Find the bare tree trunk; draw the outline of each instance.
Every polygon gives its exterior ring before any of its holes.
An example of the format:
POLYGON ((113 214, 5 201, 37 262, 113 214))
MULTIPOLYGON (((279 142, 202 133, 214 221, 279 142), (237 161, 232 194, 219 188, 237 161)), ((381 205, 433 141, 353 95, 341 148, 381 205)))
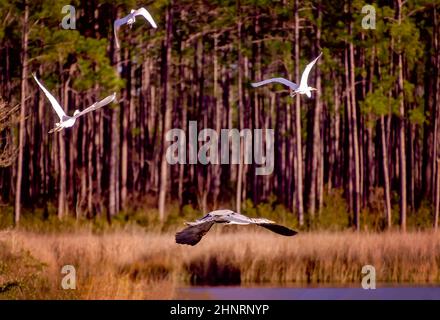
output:
POLYGON ((25 141, 25 135, 26 99, 28 63, 28 56, 27 58, 28 50, 28 31, 29 9, 27 1, 25 1, 25 13, 23 23, 22 53, 22 68, 21 87, 21 99, 20 118, 19 141, 19 147, 17 163, 16 195, 15 196, 15 206, 14 223, 17 227, 19 224, 21 213, 21 196, 22 186, 23 164, 23 157, 25 141))
POLYGON ((384 182, 385 204, 387 224, 387 227, 390 228, 392 224, 391 200, 390 191, 390 183, 388 165, 388 150, 386 142, 385 123, 383 114, 380 119, 381 130, 382 154, 383 166, 384 182))
MULTIPOLYGON (((59 183, 58 206, 58 218, 61 219, 64 217, 67 211, 67 194, 66 189, 67 185, 67 177, 66 154, 66 133, 64 129, 58 134, 59 152, 59 183)), ((62 87, 62 106, 65 112, 68 107, 68 88, 70 80, 70 72, 65 80, 63 76, 62 87)))
POLYGON ((171 126, 172 97, 172 90, 170 77, 170 73, 172 61, 171 60, 172 38, 172 14, 173 0, 171 0, 166 11, 166 28, 165 51, 166 57, 163 66, 164 66, 163 103, 165 104, 164 109, 164 114, 162 136, 162 148, 160 168, 160 181, 158 205, 159 209, 159 217, 162 222, 165 218, 165 205, 168 182, 168 165, 166 157, 166 147, 168 143, 166 140, 166 133, 170 130, 171 126))
MULTIPOLYGON (((261 128, 261 110, 264 109, 263 100, 256 90, 254 93, 252 116, 253 128, 257 129, 261 128)), ((252 172, 253 172, 252 176, 253 180, 252 187, 252 199, 254 204, 261 202, 261 196, 263 192, 262 178, 255 174, 256 169, 256 165, 254 162, 252 172)), ((262 46, 258 42, 254 47, 254 76, 252 76, 256 79, 262 79, 261 64, 262 46)), ((253 39, 257 38, 261 31, 260 15, 261 13, 259 9, 257 9, 257 15, 255 18, 253 39)), ((265 143, 263 138, 262 140, 262 145, 265 143)), ((288 193, 290 195, 292 190, 289 190, 288 193)), ((293 154, 292 158, 291 162, 293 162, 293 154)))
POLYGON ((436 232, 438 229, 439 218, 440 206, 440 158, 438 158, 437 161, 437 171, 436 186, 435 209, 435 215, 434 228, 436 232))
POLYGON ((93 145, 91 142, 95 136, 93 128, 95 127, 94 120, 91 116, 88 122, 90 124, 90 128, 87 128, 84 133, 84 142, 87 142, 87 159, 88 157, 87 166, 87 171, 85 167, 82 171, 87 172, 88 184, 88 195, 87 199, 88 215, 91 216, 94 214, 94 201, 97 199, 93 199, 96 197, 94 188, 93 187, 93 170, 94 166, 93 153, 93 145))
MULTIPOLYGON (((109 202, 107 214, 107 219, 110 224, 111 222, 111 218, 117 214, 120 208, 119 203, 119 188, 118 184, 119 178, 119 136, 119 108, 113 108, 111 115, 111 138, 110 161, 109 168, 110 172, 109 183, 109 202)), ((114 66, 119 73, 120 61, 120 50, 116 48, 116 46, 114 43, 113 62, 114 66)))
POLYGON ((340 163, 340 153, 339 149, 340 141, 340 124, 341 120, 340 103, 339 97, 341 96, 338 90, 339 84, 335 75, 334 77, 334 87, 333 91, 334 103, 334 115, 333 134, 331 138, 332 143, 331 144, 332 148, 331 157, 331 162, 329 168, 329 180, 328 189, 330 192, 332 185, 332 181, 336 188, 340 187, 341 182, 340 177, 340 169, 339 171, 340 163))
MULTIPOLYGON (((360 158, 359 147, 358 126, 357 117, 356 102, 355 79, 354 49, 353 40, 350 40, 349 44, 350 64, 350 94, 351 98, 352 118, 350 121, 352 122, 353 148, 354 158, 354 202, 354 212, 355 226, 357 231, 361 230, 360 229, 360 197, 361 193, 360 176, 360 158)), ((352 21, 350 24, 350 34, 352 34, 352 21)))
MULTIPOLYGON (((238 113, 240 128, 238 129, 242 130, 244 125, 244 119, 243 87, 242 80, 243 82, 243 62, 241 49, 242 37, 242 26, 240 8, 240 0, 237 3, 237 10, 239 16, 237 20, 237 39, 238 43, 237 47, 238 53, 238 113)), ((236 197, 236 212, 240 213, 241 209, 243 181, 244 154, 244 139, 240 139, 240 158, 238 166, 237 180, 236 197)))
MULTIPOLYGON (((297 179, 296 184, 297 205, 299 224, 301 227, 304 223, 304 215, 303 196, 302 157, 302 148, 301 125, 301 118, 300 99, 300 95, 296 95, 295 111, 295 115, 296 145, 296 165, 297 167, 296 176, 297 179)), ((295 0, 295 43, 295 79, 299 82, 299 15, 299 11, 298 0, 295 0)))
MULTIPOLYGON (((213 54, 214 58, 214 84, 215 122, 215 129, 218 134, 220 134, 221 126, 221 118, 222 114, 221 112, 222 108, 221 101, 221 97, 219 87, 219 71, 220 69, 218 61, 218 35, 215 35, 214 42, 214 50, 213 54)), ((220 193, 221 181, 221 167, 220 163, 218 164, 211 164, 213 171, 213 189, 212 193, 213 201, 214 208, 216 208, 218 203, 218 198, 220 193)))
POLYGON ((408 158, 408 162, 409 168, 413 168, 414 172, 414 174, 410 174, 408 175, 409 185, 409 204, 411 209, 415 211, 415 181, 416 175, 415 177, 416 169, 415 157, 416 131, 416 125, 412 123, 409 123, 409 129, 408 158))
POLYGON ((130 61, 128 61, 130 54, 127 48, 125 48, 124 55, 125 72, 126 80, 128 85, 124 92, 124 97, 123 108, 121 108, 122 131, 121 156, 120 164, 121 176, 121 180, 120 199, 122 211, 126 209, 127 191, 128 169, 128 133, 129 127, 130 109, 132 102, 130 91, 131 83, 131 70, 132 66, 130 61))
MULTIPOLYGON (((83 143, 87 143, 84 147, 84 152, 87 145, 87 169, 83 167, 84 177, 84 181, 87 175, 88 190, 87 195, 87 206, 88 216, 92 216, 94 213, 94 205, 93 207, 94 202, 93 177, 93 144, 89 142, 93 139, 94 118, 88 120, 89 125, 90 123, 90 127, 84 132, 83 143)), ((87 188, 84 186, 85 190, 87 188)), ((86 190, 83 191, 86 192, 86 190)))
MULTIPOLYGON (((373 188, 376 184, 375 179, 376 181, 376 170, 377 166, 375 161, 376 153, 374 142, 373 126, 367 125, 367 147, 366 166, 368 173, 367 172, 368 178, 368 188, 373 188)), ((374 90, 373 85, 373 81, 375 69, 376 46, 373 46, 369 62, 370 66, 369 70, 368 91, 370 92, 374 90)), ((370 204, 372 200, 372 194, 371 190, 368 190, 368 198, 367 200, 370 204)), ((371 120, 371 116, 367 114, 367 121, 371 120)), ((364 96, 365 99, 365 93, 364 96)))
MULTIPOLYGON (((249 99, 248 90, 244 90, 242 85, 243 95, 243 125, 242 129, 244 128, 248 128, 252 129, 250 120, 251 116, 249 112, 248 103, 249 99)), ((243 186, 242 199, 247 200, 247 191, 249 166, 245 161, 245 148, 245 138, 243 138, 243 186)), ((249 70, 249 58, 245 55, 243 64, 244 66, 244 79, 250 79, 249 70)))
POLYGON ((95 142, 97 147, 96 154, 97 161, 96 170, 96 194, 98 194, 98 210, 97 214, 100 215, 102 211, 103 203, 102 203, 104 196, 102 190, 102 181, 103 169, 104 153, 104 122, 102 118, 99 114, 95 114, 98 121, 98 126, 96 129, 97 133, 95 135, 95 142))
MULTIPOLYGON (((390 140, 391 132, 390 134, 391 126, 390 124, 391 120, 391 108, 389 105, 388 120, 385 127, 385 117, 383 114, 381 117, 381 127, 382 151, 383 155, 382 155, 384 175, 384 186, 385 202, 387 225, 388 229, 390 229, 392 225, 392 218, 391 195, 391 176, 389 168, 390 163, 389 161, 390 157, 389 150, 390 140)), ((392 73, 394 70, 394 66, 392 56, 391 60, 390 69, 392 73)), ((392 38, 391 42, 390 51, 393 52, 394 42, 392 38)), ((391 90, 388 94, 388 101, 390 105, 391 94, 391 90)), ((379 76, 380 74, 380 65, 379 67, 379 76)))
POLYGON ((346 46, 344 53, 344 64, 345 84, 346 88, 345 93, 347 114, 346 121, 348 129, 348 175, 347 179, 348 185, 348 190, 349 208, 350 212, 354 212, 354 162, 353 141, 354 135, 351 133, 353 132, 352 113, 350 89, 349 67, 348 60, 348 51, 346 46))
MULTIPOLYGON (((317 186, 318 209, 318 215, 321 215, 323 205, 324 201, 324 153, 325 155, 324 141, 321 139, 319 147, 318 169, 317 186)), ((321 135, 324 136, 324 134, 321 135)))
POLYGON ((107 218, 110 222, 112 216, 116 215, 119 210, 118 195, 118 191, 117 182, 119 178, 118 172, 119 156, 119 128, 118 124, 119 112, 117 108, 112 110, 111 125, 111 149, 110 164, 109 199, 109 209, 107 218))
MULTIPOLYGON (((406 167, 406 158, 405 135, 405 111, 403 89, 403 60, 401 51, 398 55, 398 80, 399 110, 400 117, 399 136, 399 160, 400 178, 400 223, 401 229, 404 233, 406 230, 407 202, 407 191, 406 184, 407 186, 406 167)), ((401 0, 397 0, 397 14, 398 24, 401 25, 401 14, 402 4, 401 0)))
MULTIPOLYGON (((181 110, 181 128, 185 131, 185 138, 188 134, 187 125, 187 108, 185 88, 185 82, 180 80, 179 91, 179 98, 181 102, 180 106, 181 110)), ((184 201, 183 195, 184 189, 184 175, 186 164, 180 164, 179 167, 178 190, 179 207, 182 208, 184 201)), ((180 78, 185 79, 185 66, 186 59, 183 58, 183 54, 181 49, 179 60, 180 58, 179 70, 180 78)), ((180 47, 184 43, 180 42, 180 47)), ((185 142, 186 144, 186 139, 185 142)))
MULTIPOLYGON (((438 156, 440 156, 438 143, 440 142, 440 111, 439 107, 440 99, 440 54, 439 41, 440 33, 437 14, 437 9, 434 5, 434 13, 433 11, 434 21, 433 44, 435 55, 435 67, 436 71, 435 84, 435 91, 433 105, 434 127, 433 136, 434 134, 433 140, 432 169, 435 177, 435 162, 438 156)), ((438 183, 437 186, 437 191, 435 197, 432 198, 436 199, 438 191, 438 183)), ((440 169, 440 168, 437 164, 437 173, 440 169)), ((436 190, 433 185, 432 190, 436 190)))
MULTIPOLYGON (((314 114, 313 127, 313 135, 312 158, 312 163, 310 175, 310 180, 309 201, 308 208, 312 221, 315 217, 316 205, 316 198, 318 189, 317 184, 318 176, 320 176, 320 173, 318 169, 318 165, 320 164, 321 144, 320 130, 321 122, 322 105, 321 98, 321 75, 319 69, 320 62, 318 59, 316 66, 316 93, 314 114)), ((320 46, 321 30, 319 26, 316 29, 316 37, 317 49, 319 50, 320 46)), ((318 21, 322 20, 321 19, 321 9, 322 8, 318 7, 318 21)))

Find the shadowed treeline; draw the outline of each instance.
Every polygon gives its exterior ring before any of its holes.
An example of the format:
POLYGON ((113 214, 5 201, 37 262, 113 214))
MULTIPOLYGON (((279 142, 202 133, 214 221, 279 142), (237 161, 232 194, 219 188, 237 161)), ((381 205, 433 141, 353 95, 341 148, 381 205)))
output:
POLYGON ((226 206, 259 214, 278 210, 295 216, 295 224, 306 227, 325 219, 358 229, 374 220, 374 228, 382 229, 398 223, 404 231, 407 225, 431 227, 438 220, 440 172, 437 160, 440 156, 439 100, 440 84, 439 12, 435 1, 381 1, 376 4, 376 29, 362 29, 362 1, 267 1, 263 0, 201 1, 71 1, 76 10, 76 30, 65 30, 61 27, 63 0, 11 1, 0 0, 0 95, 5 102, 0 113, 3 119, 4 109, 20 105, 20 120, 1 121, 0 130, 0 177, 0 214, 13 218, 9 207, 15 206, 15 223, 26 213, 44 212, 40 216, 46 219, 50 216, 84 218, 107 217, 109 222, 121 212, 128 215, 148 207, 163 222, 175 206, 182 214, 191 208, 202 211, 226 206), (169 165, 166 161, 166 132, 173 128, 188 130, 188 121, 197 121, 199 131, 203 128, 221 129, 268 128, 275 130, 275 168, 272 175, 255 176, 256 164, 169 165), (58 134, 47 134, 57 120, 48 101, 31 77, 33 71, 56 97, 69 115, 116 91, 118 103, 79 119, 74 127, 58 134), (310 99, 289 97, 285 88, 276 85, 252 89, 249 82, 281 75, 297 82, 305 65, 321 52, 322 56, 309 76, 309 85, 317 88, 310 99), (144 5, 158 24, 155 30, 142 18, 138 17, 132 29, 124 25, 118 32, 121 49, 115 47, 113 21, 144 5), (338 202, 343 217, 328 209, 338 202))

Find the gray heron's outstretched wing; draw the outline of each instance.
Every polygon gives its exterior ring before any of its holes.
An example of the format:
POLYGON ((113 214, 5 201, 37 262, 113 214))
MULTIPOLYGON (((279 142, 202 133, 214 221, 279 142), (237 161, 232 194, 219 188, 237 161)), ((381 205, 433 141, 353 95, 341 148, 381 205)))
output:
POLYGON ((175 237, 176 243, 181 244, 185 244, 193 246, 197 244, 202 238, 210 229, 215 222, 212 219, 207 221, 191 225, 181 231, 176 233, 175 237))
POLYGON ((118 28, 127 23, 132 16, 132 14, 131 13, 126 16, 122 18, 118 19, 114 21, 114 25, 115 29, 118 28))
POLYGON ((297 234, 297 232, 286 227, 278 224, 271 220, 270 220, 263 218, 248 218, 244 216, 246 218, 250 220, 250 223, 258 225, 278 234, 285 236, 293 236, 297 234))
POLYGON ((50 102, 53 108, 57 114, 60 119, 60 121, 63 121, 63 119, 66 115, 66 114, 61 106, 52 94, 40 83, 35 74, 32 74, 39 87, 40 87, 50 102))
POLYGON ((271 231, 284 236, 293 236, 299 233, 286 227, 275 223, 257 223, 257 225, 265 228, 271 231))
POLYGON ((144 8, 142 7, 132 13, 136 16, 140 15, 144 17, 152 26, 153 28, 157 28, 157 26, 153 18, 149 12, 144 8))
POLYGON ((300 86, 301 88, 305 88, 308 87, 307 81, 308 81, 309 74, 314 65, 321 56, 322 55, 322 51, 313 61, 308 64, 302 74, 300 82, 300 86))
POLYGON ((283 85, 287 86, 293 90, 297 89, 298 87, 298 85, 286 79, 282 78, 272 78, 270 79, 264 80, 260 82, 252 83, 250 84, 254 87, 257 87, 271 83, 275 83, 274 82, 283 84, 283 85))
POLYGON ((116 96, 116 93, 113 93, 113 95, 111 95, 105 98, 100 101, 95 103, 82 111, 74 116, 75 118, 79 118, 79 117, 88 113, 95 110, 99 109, 115 100, 116 96))

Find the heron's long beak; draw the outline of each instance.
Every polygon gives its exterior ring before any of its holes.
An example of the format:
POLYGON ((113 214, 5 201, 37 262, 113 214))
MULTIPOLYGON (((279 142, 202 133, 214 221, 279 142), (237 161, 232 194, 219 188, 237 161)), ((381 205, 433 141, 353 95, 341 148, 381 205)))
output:
POLYGON ((313 88, 313 87, 309 90, 313 91, 317 91, 317 88, 313 88))

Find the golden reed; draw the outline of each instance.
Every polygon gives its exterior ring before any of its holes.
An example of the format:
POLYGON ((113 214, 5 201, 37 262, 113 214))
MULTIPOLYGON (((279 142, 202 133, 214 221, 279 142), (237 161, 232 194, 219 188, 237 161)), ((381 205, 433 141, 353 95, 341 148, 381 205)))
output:
POLYGON ((137 299, 170 299, 176 296, 176 287, 192 284, 243 284, 298 285, 312 283, 360 283, 362 266, 368 264, 375 266, 378 282, 432 284, 440 282, 440 235, 432 232, 414 232, 403 234, 398 232, 382 233, 322 232, 302 233, 292 238, 282 237, 252 227, 244 228, 215 228, 195 247, 177 245, 174 241, 174 234, 146 233, 139 230, 119 230, 97 235, 87 231, 45 234, 20 231, 0 231, 0 298, 18 298, 137 299), (66 291, 61 289, 61 267, 68 264, 75 266, 77 275, 77 290, 66 291))

